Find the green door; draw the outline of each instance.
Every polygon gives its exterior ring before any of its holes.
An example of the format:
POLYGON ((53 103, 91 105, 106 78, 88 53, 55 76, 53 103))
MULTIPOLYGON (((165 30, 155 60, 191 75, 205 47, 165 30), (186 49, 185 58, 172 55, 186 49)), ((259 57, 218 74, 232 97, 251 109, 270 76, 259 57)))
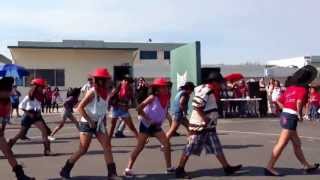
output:
POLYGON ((184 84, 187 81, 192 81, 195 85, 199 85, 200 82, 201 68, 200 43, 198 40, 197 42, 191 43, 177 48, 171 51, 171 67, 170 71, 171 73, 170 77, 173 84, 172 91, 172 95, 171 104, 180 86, 184 84))

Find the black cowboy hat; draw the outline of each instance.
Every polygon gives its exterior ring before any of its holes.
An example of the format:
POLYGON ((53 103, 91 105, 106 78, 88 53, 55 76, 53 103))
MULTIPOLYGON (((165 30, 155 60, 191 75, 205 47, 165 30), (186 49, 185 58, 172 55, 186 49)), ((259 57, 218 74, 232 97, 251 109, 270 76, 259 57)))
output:
POLYGON ((186 83, 182 86, 180 87, 183 89, 192 89, 192 91, 195 87, 194 83, 189 81, 188 82, 184 82, 186 83))
POLYGON ((132 77, 128 74, 125 74, 122 79, 122 80, 126 80, 130 83, 133 83, 134 81, 132 77))
POLYGON ((208 83, 212 82, 223 83, 224 81, 224 79, 220 72, 216 72, 214 71, 215 72, 210 72, 207 77, 203 77, 202 76, 203 80, 202 79, 203 83, 208 83))
POLYGON ((14 84, 14 79, 11 77, 3 77, 1 78, 0 79, 0 91, 10 91, 12 90, 13 82, 14 84))
POLYGON ((318 71, 317 70, 314 66, 308 65, 306 65, 298 70, 293 74, 289 80, 289 84, 292 85, 298 85, 305 86, 310 84, 317 76, 318 71))

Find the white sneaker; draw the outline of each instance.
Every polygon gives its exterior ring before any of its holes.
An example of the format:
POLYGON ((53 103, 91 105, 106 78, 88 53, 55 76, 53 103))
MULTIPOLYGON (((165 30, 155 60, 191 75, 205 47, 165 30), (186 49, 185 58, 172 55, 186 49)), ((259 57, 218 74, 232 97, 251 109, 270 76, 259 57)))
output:
POLYGON ((57 139, 53 136, 48 136, 49 141, 55 141, 57 139))
POLYGON ((170 174, 175 173, 176 170, 175 167, 169 167, 171 168, 167 168, 166 173, 166 174, 170 174))
POLYGON ((134 173, 133 173, 132 169, 130 169, 126 168, 124 174, 125 177, 128 178, 133 178, 134 177, 134 173))

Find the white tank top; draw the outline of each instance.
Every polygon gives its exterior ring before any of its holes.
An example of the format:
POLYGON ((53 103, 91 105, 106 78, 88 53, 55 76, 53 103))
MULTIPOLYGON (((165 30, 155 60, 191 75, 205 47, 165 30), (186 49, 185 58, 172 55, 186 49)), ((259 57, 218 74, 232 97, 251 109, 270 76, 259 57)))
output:
MULTIPOLYGON (((98 97, 96 90, 93 88, 90 89, 94 89, 94 98, 85 108, 85 110, 87 114, 92 120, 96 122, 100 122, 103 121, 106 116, 107 110, 107 101, 100 97, 98 97)), ((81 117, 80 121, 83 122, 89 122, 83 117, 81 117)))

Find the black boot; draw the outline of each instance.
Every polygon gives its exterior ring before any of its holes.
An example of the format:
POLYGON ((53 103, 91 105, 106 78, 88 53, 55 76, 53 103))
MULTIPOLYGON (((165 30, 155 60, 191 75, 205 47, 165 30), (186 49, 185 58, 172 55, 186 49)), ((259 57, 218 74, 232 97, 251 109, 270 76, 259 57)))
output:
POLYGON ((50 142, 48 141, 46 142, 44 142, 44 156, 54 156, 56 155, 52 153, 51 150, 50 142))
POLYGON ((180 167, 176 168, 175 172, 176 178, 183 179, 192 179, 190 178, 192 177, 188 176, 183 167, 180 167))
POLYGON ((239 165, 235 166, 229 166, 225 168, 224 169, 225 175, 228 175, 226 176, 231 175, 238 171, 242 168, 242 165, 239 165))
POLYGON ((23 169, 21 165, 17 165, 13 168, 13 172, 15 172, 17 179, 18 180, 35 180, 35 178, 27 177, 29 176, 25 175, 23 169))
POLYGON ((70 163, 69 160, 67 160, 65 166, 61 169, 60 174, 61 177, 66 179, 70 179, 71 177, 70 178, 70 173, 74 165, 75 164, 70 163))
POLYGON ((117 175, 116 167, 115 163, 111 163, 107 165, 108 174, 108 178, 111 179, 112 179, 118 176, 117 175))

